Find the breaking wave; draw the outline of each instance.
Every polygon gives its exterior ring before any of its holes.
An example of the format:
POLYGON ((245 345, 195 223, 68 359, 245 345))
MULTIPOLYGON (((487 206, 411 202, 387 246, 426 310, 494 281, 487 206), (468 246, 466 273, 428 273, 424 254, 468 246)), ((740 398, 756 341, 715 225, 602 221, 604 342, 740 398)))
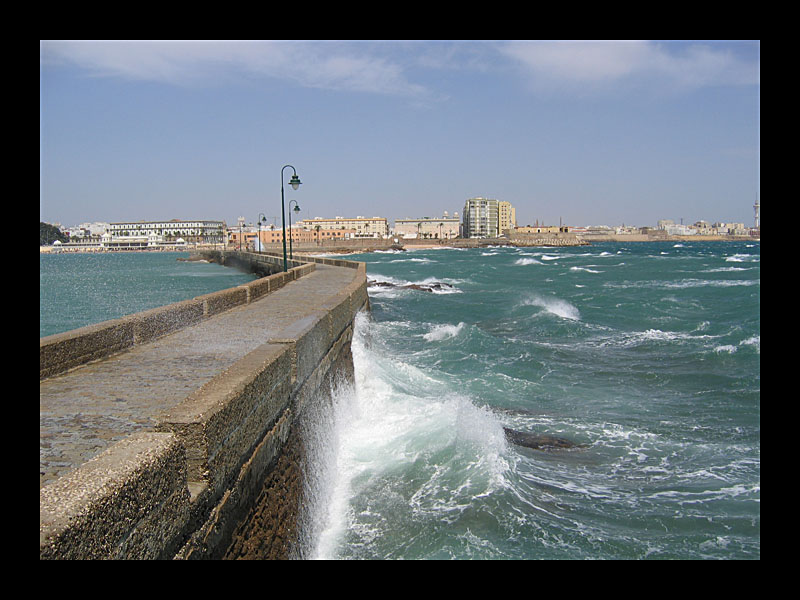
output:
POLYGON ((522 301, 522 305, 536 306, 542 308, 548 313, 564 319, 575 320, 581 320, 580 311, 573 305, 567 301, 556 298, 546 298, 537 295, 529 298, 522 301))

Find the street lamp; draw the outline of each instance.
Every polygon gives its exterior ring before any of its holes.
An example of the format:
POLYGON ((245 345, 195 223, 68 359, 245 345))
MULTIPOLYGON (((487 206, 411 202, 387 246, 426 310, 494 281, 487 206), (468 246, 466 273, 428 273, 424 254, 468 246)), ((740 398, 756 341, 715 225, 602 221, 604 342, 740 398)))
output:
POLYGON ((281 171, 281 187, 282 209, 283 248, 283 271, 287 272, 286 232, 285 210, 283 172, 287 167, 291 167, 293 171, 293 175, 289 183, 295 191, 296 191, 301 183, 297 175, 295 168, 291 165, 285 165, 281 171))
POLYGON ((259 254, 262 250, 262 243, 260 234, 261 228, 262 223, 266 223, 266 218, 263 213, 259 213, 260 220, 257 217, 258 233, 258 250, 259 254))
POLYGON ((292 210, 297 213, 301 212, 300 211, 299 205, 296 200, 290 200, 289 205, 289 235, 290 253, 289 255, 291 259, 293 259, 292 244, 292 235, 291 214, 292 210), (294 209, 290 208, 293 202, 295 204, 294 209))

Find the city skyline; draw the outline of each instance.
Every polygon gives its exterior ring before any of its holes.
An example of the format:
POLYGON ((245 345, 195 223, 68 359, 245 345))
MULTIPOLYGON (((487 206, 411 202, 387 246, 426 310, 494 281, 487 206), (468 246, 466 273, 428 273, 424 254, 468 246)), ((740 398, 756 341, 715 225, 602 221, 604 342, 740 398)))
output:
POLYGON ((654 226, 659 219, 753 223, 753 204, 760 199, 760 42, 52 42, 40 42, 40 220, 71 226, 85 222, 186 219, 255 220, 259 212, 280 222, 280 168, 291 163, 304 184, 294 193, 285 177, 286 201, 298 200, 301 218, 365 215, 399 219, 460 213, 466 199, 480 196, 508 201, 517 209, 517 224, 620 225, 654 226))

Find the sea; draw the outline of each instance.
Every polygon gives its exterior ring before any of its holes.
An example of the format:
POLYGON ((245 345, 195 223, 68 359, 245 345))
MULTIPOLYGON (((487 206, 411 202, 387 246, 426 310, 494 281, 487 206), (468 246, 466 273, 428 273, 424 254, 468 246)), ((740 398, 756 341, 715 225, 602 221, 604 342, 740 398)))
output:
POLYGON ((446 249, 352 255, 350 259, 367 262, 371 314, 358 316, 353 343, 356 383, 337 391, 332 420, 321 429, 319 484, 322 488, 311 557, 326 559, 760 559, 760 242, 607 243, 579 247, 446 249), (516 446, 505 436, 505 429, 569 439, 576 446, 549 450, 516 446))
POLYGON ((203 261, 179 261, 190 256, 190 252, 112 252, 108 253, 40 253, 40 337, 46 336, 113 319, 239 285, 254 280, 256 276, 227 267, 203 261))
MULTIPOLYGON (((352 346, 356 382, 335 387, 332 408, 320 416, 313 429, 302 557, 313 559, 531 559, 536 560, 613 559, 760 559, 760 242, 608 242, 572 247, 437 249, 356 254, 344 258, 366 262, 371 312, 357 315, 352 346), (568 439, 572 447, 532 448, 517 445, 506 435, 507 430, 568 439)), ((239 284, 242 273, 217 265, 176 262, 174 255, 127 254, 40 256, 40 336, 239 284)))

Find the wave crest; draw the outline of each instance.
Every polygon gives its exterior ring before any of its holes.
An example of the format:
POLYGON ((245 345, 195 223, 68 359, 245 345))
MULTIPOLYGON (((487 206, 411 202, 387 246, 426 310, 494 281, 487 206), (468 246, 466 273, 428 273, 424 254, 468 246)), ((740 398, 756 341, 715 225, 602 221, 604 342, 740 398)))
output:
POLYGON ((546 312, 565 319, 572 320, 581 320, 580 311, 573 305, 567 301, 556 298, 544 298, 540 296, 534 296, 523 301, 522 305, 528 305, 537 306, 544 309, 546 312))
POLYGON ((434 325, 429 332, 423 335, 423 338, 427 341, 438 341, 450 338, 455 337, 462 331, 465 326, 465 322, 461 322, 456 325, 447 324, 439 325, 434 325))

